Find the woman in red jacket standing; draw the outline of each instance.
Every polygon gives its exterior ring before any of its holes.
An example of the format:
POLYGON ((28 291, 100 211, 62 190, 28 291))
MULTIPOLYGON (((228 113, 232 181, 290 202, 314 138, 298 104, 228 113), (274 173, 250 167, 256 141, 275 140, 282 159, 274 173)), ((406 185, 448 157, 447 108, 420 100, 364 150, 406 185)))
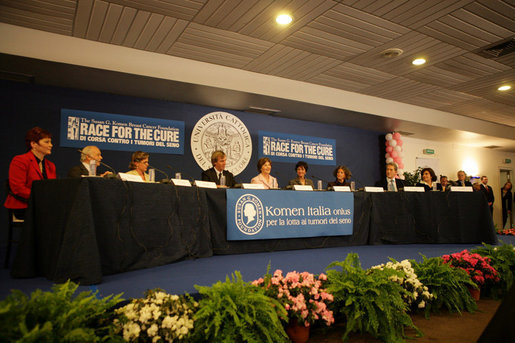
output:
POLYGON ((39 127, 34 127, 27 132, 25 139, 27 150, 25 154, 15 156, 10 163, 8 184, 9 188, 7 198, 4 204, 5 207, 13 210, 15 216, 20 219, 24 217, 24 212, 27 207, 33 181, 47 179, 56 179, 56 169, 54 164, 46 159, 45 156, 50 155, 53 146, 51 140, 51 133, 39 127))

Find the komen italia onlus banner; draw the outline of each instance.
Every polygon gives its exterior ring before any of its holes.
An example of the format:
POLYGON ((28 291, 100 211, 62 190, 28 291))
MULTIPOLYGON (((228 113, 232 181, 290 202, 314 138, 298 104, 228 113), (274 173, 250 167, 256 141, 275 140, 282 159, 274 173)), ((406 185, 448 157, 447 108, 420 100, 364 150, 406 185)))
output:
POLYGON ((287 238, 352 235, 353 229, 354 198, 352 192, 322 192, 300 191, 266 190, 234 189, 227 189, 227 240, 236 240, 274 239, 287 238))
POLYGON ((259 157, 269 157, 272 161, 296 163, 301 160, 314 164, 323 165, 336 165, 336 141, 333 139, 317 137, 295 135, 291 134, 265 131, 259 131, 259 157))
POLYGON ((101 149, 127 151, 135 151, 139 150, 147 152, 178 154, 184 154, 184 122, 154 118, 114 114, 70 109, 61 109, 61 130, 60 140, 61 146, 81 148, 90 145, 95 145, 101 149))

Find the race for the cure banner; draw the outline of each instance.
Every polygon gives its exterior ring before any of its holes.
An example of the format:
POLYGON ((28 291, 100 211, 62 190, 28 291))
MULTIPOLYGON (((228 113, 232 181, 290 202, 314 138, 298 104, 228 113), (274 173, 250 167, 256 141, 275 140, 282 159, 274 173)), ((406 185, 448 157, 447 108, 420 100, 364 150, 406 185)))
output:
POLYGON ((335 147, 336 144, 334 139, 296 135, 264 131, 259 131, 259 157, 269 157, 272 161, 285 162, 297 162, 301 160, 314 164, 325 165, 336 165, 335 158, 336 154, 335 147))
POLYGON ((67 109, 61 109, 61 146, 81 148, 85 146, 94 145, 102 149, 112 150, 133 151, 139 150, 149 152, 176 154, 184 154, 184 122, 180 121, 105 113, 67 109))
POLYGON ((312 192, 269 190, 227 189, 227 240, 234 240, 275 239, 288 238, 348 235, 353 234, 353 222, 354 202, 353 193, 341 192, 312 192))

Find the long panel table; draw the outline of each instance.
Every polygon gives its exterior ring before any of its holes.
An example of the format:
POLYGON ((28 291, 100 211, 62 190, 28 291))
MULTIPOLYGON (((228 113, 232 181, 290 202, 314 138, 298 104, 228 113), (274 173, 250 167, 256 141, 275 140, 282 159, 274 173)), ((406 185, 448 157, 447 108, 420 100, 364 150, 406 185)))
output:
POLYGON ((352 235, 344 236, 244 241, 226 241, 226 190, 178 187, 172 185, 125 182, 119 180, 96 178, 82 178, 38 181, 34 183, 21 240, 11 270, 13 277, 32 277, 41 275, 55 282, 65 282, 68 278, 85 285, 100 283, 104 275, 157 266, 189 258, 207 257, 216 254, 231 254, 372 244, 451 243, 497 243, 496 236, 486 198, 480 193, 354 193, 354 222, 352 235))

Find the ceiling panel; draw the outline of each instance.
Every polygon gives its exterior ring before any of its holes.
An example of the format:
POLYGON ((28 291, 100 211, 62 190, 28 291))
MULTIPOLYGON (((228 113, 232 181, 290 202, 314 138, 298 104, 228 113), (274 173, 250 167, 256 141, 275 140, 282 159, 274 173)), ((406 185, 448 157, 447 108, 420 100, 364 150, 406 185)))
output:
MULTIPOLYGON (((515 90, 500 94, 496 89, 501 83, 508 82, 515 86, 515 53, 505 49, 505 56, 487 58, 480 54, 482 50, 515 38, 515 3, 510 0, 191 0, 0 0, 0 22, 81 38, 231 67, 369 95, 449 112, 515 127, 515 90), (288 27, 279 27, 273 19, 280 10, 293 14, 294 22, 288 27), (399 48, 404 52, 396 57, 387 58, 381 53, 388 48, 399 48), (429 62, 417 68, 411 64, 412 58, 424 56, 429 62)), ((69 84, 64 75, 55 75, 54 84, 69 84)))

